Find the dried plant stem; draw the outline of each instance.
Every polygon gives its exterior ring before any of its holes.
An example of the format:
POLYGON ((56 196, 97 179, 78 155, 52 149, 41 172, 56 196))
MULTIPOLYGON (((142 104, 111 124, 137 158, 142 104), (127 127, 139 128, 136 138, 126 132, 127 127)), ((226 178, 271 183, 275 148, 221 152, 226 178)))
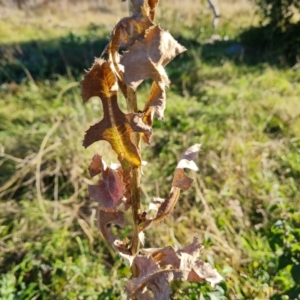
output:
MULTIPOLYGON (((133 224, 133 234, 131 242, 131 251, 132 255, 136 255, 138 253, 140 245, 138 227, 140 208, 140 194, 141 190, 140 186, 141 176, 141 168, 132 168, 131 195, 131 205, 133 224)), ((127 86, 127 98, 126 100, 127 104, 128 112, 133 112, 138 113, 137 98, 136 93, 131 87, 127 86)), ((140 138, 141 140, 140 134, 136 132, 132 134, 131 139, 137 148, 141 158, 140 147, 140 138)), ((136 265, 134 263, 131 269, 132 277, 139 277, 139 272, 136 265)), ((134 2, 133 4, 132 1, 128 1, 128 7, 129 15, 132 15, 134 2)))
MULTIPOLYGON (((140 243, 138 233, 138 227, 140 208, 140 192, 141 168, 133 168, 132 171, 131 199, 131 203, 133 223, 133 235, 131 245, 131 251, 132 255, 138 254, 140 243)), ((127 107, 129 112, 133 112, 137 113, 138 112, 136 92, 131 88, 127 86, 127 107)), ((131 138, 133 143, 134 143, 140 152, 140 133, 133 133, 131 138)), ((136 277, 138 276, 136 268, 133 268, 132 271, 133 276, 136 277)))

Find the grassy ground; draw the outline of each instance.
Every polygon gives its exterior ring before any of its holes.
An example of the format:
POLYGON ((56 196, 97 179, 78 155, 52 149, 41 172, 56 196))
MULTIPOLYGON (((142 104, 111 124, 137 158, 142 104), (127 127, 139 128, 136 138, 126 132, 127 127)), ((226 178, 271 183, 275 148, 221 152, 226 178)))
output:
MULTIPOLYGON (((195 180, 194 188, 183 195, 172 216, 146 233, 146 246, 161 247, 169 244, 175 247, 185 246, 197 235, 206 247, 202 258, 213 263, 225 278, 225 282, 215 290, 200 284, 174 283, 172 299, 270 299, 296 299, 300 293, 299 283, 300 167, 300 74, 298 68, 289 68, 280 54, 273 52, 271 58, 259 45, 244 46, 241 41, 242 32, 256 21, 246 1, 240 6, 228 0, 223 7, 229 18, 222 18, 217 33, 211 29, 211 16, 207 7, 197 10, 190 4, 171 11, 169 1, 163 1, 158 18, 163 27, 168 29, 190 50, 170 63, 167 70, 172 82, 168 97, 165 122, 155 121, 151 147, 144 146, 144 159, 149 162, 144 171, 142 191, 145 204, 156 196, 162 197, 168 193, 174 167, 182 150, 194 143, 202 143, 202 150, 197 161, 201 171, 197 174, 191 173, 195 180)), ((101 116, 101 106, 97 98, 86 106, 82 105, 78 83, 84 72, 91 65, 94 56, 99 56, 108 39, 110 29, 125 10, 113 1, 113 7, 106 3, 96 9, 85 3, 73 6, 70 13, 63 10, 40 8, 22 11, 8 9, 0 22, 1 55, 0 60, 0 96, 2 103, 0 114, 0 271, 0 299, 124 299, 123 287, 130 275, 129 267, 104 243, 95 227, 95 206, 87 197, 87 185, 90 181, 86 170, 93 153, 104 154, 107 161, 116 161, 115 157, 109 155, 109 147, 104 142, 85 151, 80 143, 85 130, 101 116)), ((140 102, 144 99, 149 87, 146 83, 140 90, 140 102)), ((121 97, 121 108, 125 107, 121 97)))

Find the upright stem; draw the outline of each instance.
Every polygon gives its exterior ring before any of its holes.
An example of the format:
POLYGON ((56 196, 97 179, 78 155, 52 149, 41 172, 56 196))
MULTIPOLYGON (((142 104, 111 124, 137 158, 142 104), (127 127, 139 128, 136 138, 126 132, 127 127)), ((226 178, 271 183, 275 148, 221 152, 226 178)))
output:
MULTIPOLYGON (((138 228, 140 209, 140 190, 141 172, 141 168, 132 168, 131 191, 131 204, 133 223, 133 235, 131 243, 131 251, 132 255, 136 255, 139 250, 140 244, 138 228)), ((131 88, 127 85, 127 107, 129 112, 133 112, 137 113, 138 111, 136 92, 131 88)), ((144 0, 128 0, 128 7, 129 15, 133 15, 135 8, 139 8, 143 4, 144 0)), ((132 141, 135 145, 140 153, 140 140, 141 138, 139 133, 133 133, 131 137, 132 141)), ((133 277, 138 277, 139 273, 137 268, 134 264, 131 269, 133 277)))
MULTIPOLYGON (((133 221, 133 235, 131 245, 131 249, 132 255, 138 254, 140 244, 139 237, 138 227, 140 208, 140 191, 141 169, 139 168, 132 168, 131 191, 131 205, 133 221)), ((138 112, 136 93, 131 87, 127 87, 127 107, 129 112, 138 112)), ((133 133, 131 138, 133 143, 134 143, 140 153, 140 133, 133 133)), ((133 276, 136 277, 138 276, 138 271, 134 265, 132 271, 133 276)))

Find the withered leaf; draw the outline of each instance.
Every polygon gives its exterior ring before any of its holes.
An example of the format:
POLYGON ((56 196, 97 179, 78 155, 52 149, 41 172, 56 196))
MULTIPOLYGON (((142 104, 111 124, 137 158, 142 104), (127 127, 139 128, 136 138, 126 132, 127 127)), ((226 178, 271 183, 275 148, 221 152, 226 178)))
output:
POLYGON ((92 161, 89 166, 89 172, 91 176, 92 177, 93 177, 103 172, 107 169, 107 167, 101 156, 100 156, 97 154, 93 156, 92 161))
POLYGON ((138 14, 136 14, 131 17, 127 17, 120 20, 116 26, 112 34, 113 40, 112 38, 113 43, 118 45, 119 47, 126 48, 134 44, 135 41, 144 37, 146 30, 153 25, 146 13, 142 11, 138 14), (116 36, 115 33, 116 30, 119 30, 118 37, 116 40, 114 37, 116 36))
POLYGON ((149 11, 149 16, 151 21, 153 21, 155 17, 155 9, 159 2, 159 0, 148 0, 147 3, 148 1, 149 11))
POLYGON ((119 21, 112 32, 111 39, 109 43, 103 52, 101 56, 105 53, 108 53, 109 59, 113 63, 112 68, 118 79, 118 82, 120 89, 125 97, 127 99, 127 89, 123 79, 123 73, 119 65, 120 57, 119 51, 120 47, 126 48, 134 44, 135 41, 144 37, 146 30, 154 24, 150 20, 148 15, 145 9, 141 9, 138 13, 134 14, 130 17, 124 18, 119 21))
POLYGON ((145 107, 145 111, 149 107, 153 108, 158 118, 162 119, 165 107, 165 87, 169 85, 169 80, 164 68, 164 66, 180 53, 187 50, 182 46, 172 37, 170 33, 159 28, 159 26, 153 26, 147 30, 144 41, 136 41, 123 56, 120 61, 120 63, 124 69, 124 74, 123 74, 125 83, 134 89, 136 89, 143 80, 149 78, 150 78, 156 82, 152 86, 151 91, 145 107), (140 64, 138 68, 135 67, 136 63, 140 64))
POLYGON ((88 189, 90 197, 99 204, 100 209, 107 211, 112 210, 116 210, 117 207, 121 205, 123 201, 122 201, 124 189, 124 185, 121 178, 116 171, 113 170, 109 168, 106 174, 104 174, 103 179, 99 180, 98 185, 89 185, 88 189))
POLYGON ((172 270, 181 271, 182 278, 189 281, 196 282, 206 282, 210 283, 213 287, 224 279, 222 277, 211 265, 200 260, 197 259, 203 248, 198 239, 194 238, 193 242, 189 245, 179 250, 175 251, 175 249, 170 246, 160 249, 143 249, 142 252, 149 256, 147 257, 152 259, 156 262, 160 269, 172 270))
POLYGON ((123 229, 126 223, 124 217, 124 213, 120 211, 115 211, 109 212, 98 209, 98 224, 101 232, 105 240, 109 242, 112 246, 117 238, 112 234, 112 233, 109 226, 112 224, 117 225, 123 229))
POLYGON ((165 86, 160 87, 157 82, 153 82, 151 88, 144 110, 146 110, 150 107, 154 112, 158 119, 161 120, 164 118, 164 112, 166 105, 166 93, 164 87, 165 86))
POLYGON ((120 211, 104 211, 100 209, 98 209, 98 226, 102 235, 104 238, 111 246, 113 248, 121 255, 126 258, 130 261, 132 261, 133 257, 132 257, 130 252, 127 248, 127 246, 125 242, 117 238, 112 232, 112 225, 116 225, 120 227, 120 228, 124 228, 126 224, 124 217, 124 213, 120 211))
POLYGON ((178 254, 180 254, 184 252, 189 254, 197 258, 201 253, 204 247, 204 246, 201 245, 199 239, 195 237, 194 238, 192 243, 177 251, 178 254))
POLYGON ((168 198, 164 199, 166 200, 162 202, 158 209, 157 214, 155 218, 155 221, 160 221, 168 216, 174 208, 178 200, 180 192, 180 189, 175 187, 176 188, 172 188, 168 198))
POLYGON ((139 224, 139 231, 141 231, 145 229, 151 225, 153 223, 155 223, 163 220, 164 219, 171 213, 175 206, 178 200, 180 193, 180 189, 175 187, 171 189, 169 196, 160 203, 156 203, 157 209, 158 207, 157 212, 155 217, 151 219, 147 219, 139 224))
POLYGON ((95 62, 91 69, 85 76, 83 81, 81 81, 83 102, 88 101, 91 97, 96 96, 100 97, 102 102, 104 114, 103 119, 98 123, 92 126, 88 129, 84 138, 83 144, 86 148, 93 143, 100 140, 105 140, 109 142, 114 150, 118 154, 118 158, 124 168, 128 168, 128 163, 133 167, 139 167, 141 164, 141 160, 137 148, 132 142, 130 136, 135 131, 142 132, 149 136, 152 130, 145 123, 145 127, 141 126, 141 123, 133 128, 128 120, 135 118, 133 114, 129 119, 120 109, 117 102, 117 80, 111 68, 111 63, 98 59, 95 62))
POLYGON ((183 168, 198 169, 193 160, 196 156, 200 148, 200 144, 195 144, 189 148, 182 154, 175 171, 172 183, 172 187, 168 197, 162 201, 157 202, 153 204, 151 202, 150 206, 153 206, 157 208, 157 212, 155 217, 151 219, 142 220, 139 226, 139 230, 141 231, 147 228, 153 223, 158 222, 164 219, 171 213, 175 206, 178 200, 180 194, 180 190, 185 190, 189 189, 193 181, 193 180, 184 173, 183 168))
POLYGON ((180 278, 194 282, 207 282, 214 286, 223 280, 222 276, 209 264, 197 259, 203 248, 198 239, 194 238, 193 242, 189 245, 177 251, 170 246, 160 249, 144 249, 141 251, 149 257, 135 257, 133 263, 139 268, 139 276, 131 280, 126 287, 127 293, 129 297, 140 299, 169 299, 170 295, 170 282, 175 279, 180 278))
POLYGON ((169 246, 159 249, 143 249, 142 252, 149 256, 151 256, 160 267, 164 267, 169 265, 176 269, 180 269, 180 261, 181 255, 182 253, 186 253, 196 258, 199 256, 204 247, 200 244, 199 239, 194 237, 193 242, 189 245, 183 248, 176 251, 173 247, 169 246))
POLYGON ((188 168, 194 170, 198 170, 198 168, 193 160, 194 160, 198 153, 200 149, 201 144, 195 144, 189 148, 182 154, 175 171, 174 177, 172 183, 172 187, 176 187, 185 190, 189 189, 193 181, 193 180, 184 173, 183 168, 188 168))
POLYGON ((179 161, 177 165, 177 168, 187 168, 191 169, 195 171, 198 171, 198 168, 194 161, 195 157, 196 158, 201 146, 200 144, 195 144, 186 150, 181 156, 179 161))
POLYGON ((159 65, 165 66, 173 59, 179 54, 187 50, 186 48, 178 43, 172 36, 169 32, 162 29, 158 26, 154 26, 147 30, 144 41, 147 51, 152 62, 159 65))
POLYGON ((192 179, 186 175, 184 171, 180 168, 177 168, 174 174, 173 180, 172 182, 172 186, 175 187, 179 188, 185 191, 188 190, 193 182, 193 179, 192 179))
POLYGON ((141 13, 142 10, 146 11, 147 15, 149 15, 150 18, 152 22, 153 21, 155 16, 155 9, 159 1, 157 0, 131 0, 132 11, 133 15, 141 13))
POLYGON ((101 59, 96 59, 93 65, 89 71, 84 77, 80 84, 82 88, 82 97, 84 103, 88 101, 91 97, 97 96, 101 98, 102 102, 104 102, 104 98, 107 102, 107 98, 114 97, 116 96, 118 88, 114 73, 110 69, 110 63, 105 61, 101 59))
POLYGON ((145 79, 150 78, 164 86, 169 84, 169 80, 167 75, 162 65, 155 64, 151 59, 147 50, 146 45, 142 42, 136 41, 134 45, 130 47, 129 51, 124 53, 123 57, 121 58, 120 63, 124 68, 124 79, 125 83, 135 90, 140 84, 145 79), (136 66, 138 63, 138 69, 136 66))
POLYGON ((130 113, 126 115, 129 123, 131 127, 135 132, 139 132, 142 133, 143 140, 147 143, 149 144, 149 140, 152 133, 152 127, 150 123, 149 125, 144 121, 147 121, 147 116, 143 113, 130 113))
POLYGON ((152 111, 153 110, 149 107, 147 108, 143 111, 143 119, 144 123, 150 126, 152 126, 153 121, 152 123, 153 116, 152 111))
POLYGON ((188 277, 186 278, 185 279, 191 282, 206 282, 210 283, 213 288, 219 283, 223 281, 223 277, 219 274, 215 268, 213 268, 210 264, 196 259, 198 258, 194 256, 183 252, 180 257, 180 269, 188 271, 188 277))
POLYGON ((174 270, 160 269, 159 267, 151 257, 149 258, 138 256, 136 256, 133 262, 138 268, 140 273, 138 277, 133 279, 127 284, 126 289, 128 295, 130 299, 134 298, 138 300, 148 300, 152 299, 159 300, 169 300, 170 294, 170 282, 174 279, 182 277, 182 272, 178 270, 174 270))
POLYGON ((164 267, 169 265, 173 267, 178 269, 180 265, 180 259, 173 247, 169 246, 166 247, 161 249, 152 249, 154 250, 148 249, 143 249, 142 252, 147 254, 152 257, 157 264, 161 267, 164 267))

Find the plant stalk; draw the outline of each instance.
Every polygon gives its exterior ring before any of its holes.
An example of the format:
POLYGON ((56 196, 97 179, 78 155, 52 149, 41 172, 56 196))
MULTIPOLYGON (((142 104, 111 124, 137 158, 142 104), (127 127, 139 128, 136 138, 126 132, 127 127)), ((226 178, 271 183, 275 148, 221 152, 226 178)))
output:
MULTIPOLYGON (((140 245, 138 227, 139 222, 140 204, 140 191, 141 171, 141 167, 132 169, 131 190, 131 204, 133 223, 133 235, 131 243, 131 251, 132 255, 136 255, 138 253, 140 245)), ((127 85, 127 107, 129 112, 133 112, 137 113, 138 112, 136 92, 131 88, 127 85)), ((137 148, 140 155, 140 133, 133 133, 131 138, 133 142, 137 148)), ((138 277, 138 271, 134 265, 133 265, 132 269, 132 273, 133 277, 138 277)))
MULTIPOLYGON (((140 203, 140 195, 141 168, 132 168, 131 191, 131 204, 133 223, 133 235, 131 243, 131 251, 132 255, 136 255, 138 253, 140 245, 138 226, 139 225, 140 203)), ((132 112, 136 113, 138 112, 137 99, 136 93, 131 87, 127 86, 127 98, 126 100, 127 104, 128 112, 132 112)), ((129 15, 132 15, 135 7, 141 7, 141 0, 128 0, 128 9, 129 15)), ((139 133, 133 133, 131 137, 132 142, 134 143, 141 157, 140 145, 141 137, 139 133)), ((139 277, 139 271, 134 263, 131 269, 133 277, 139 277)))

